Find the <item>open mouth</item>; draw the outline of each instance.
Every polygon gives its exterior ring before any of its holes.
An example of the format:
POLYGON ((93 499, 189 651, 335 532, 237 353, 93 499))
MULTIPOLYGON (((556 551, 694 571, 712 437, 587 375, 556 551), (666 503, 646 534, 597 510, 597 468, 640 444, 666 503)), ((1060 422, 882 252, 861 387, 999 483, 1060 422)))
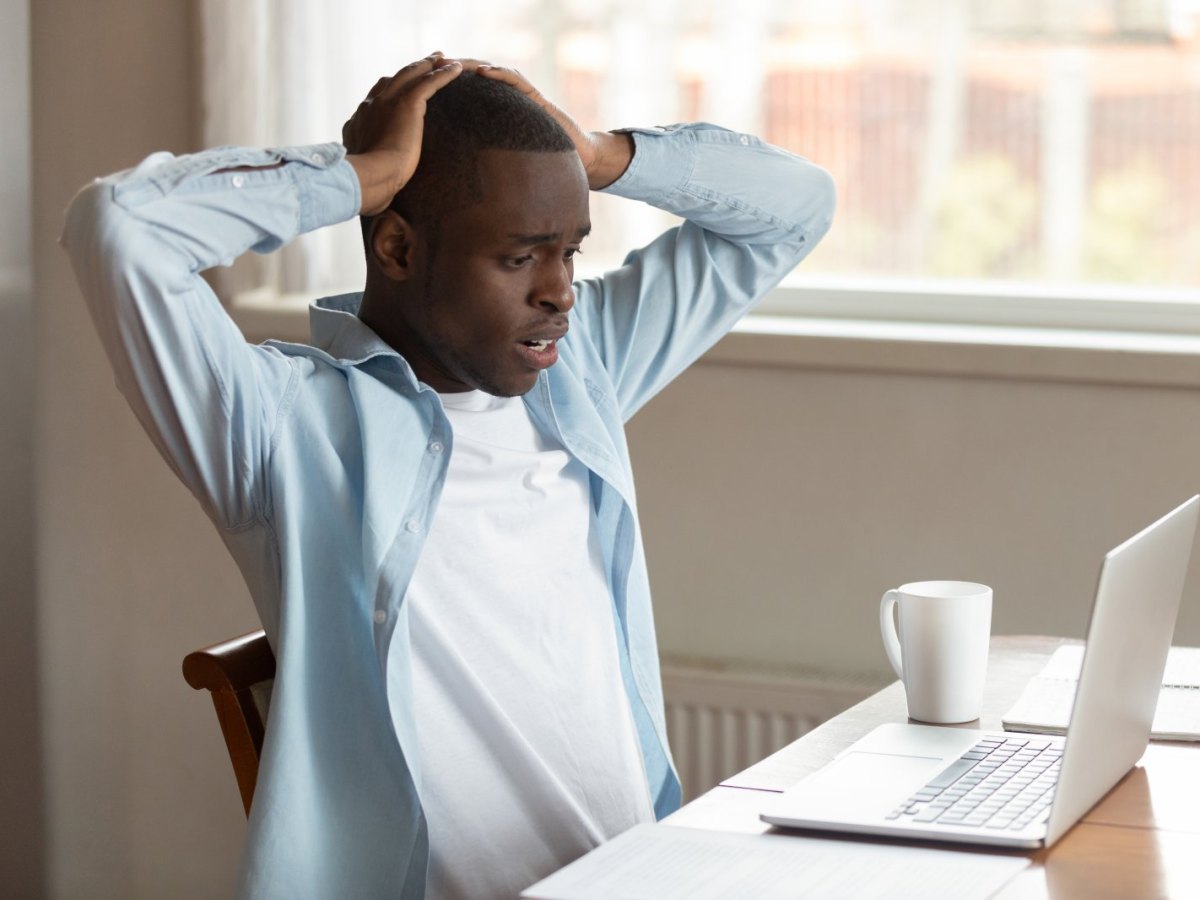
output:
POLYGON ((558 358, 557 338, 547 338, 521 341, 517 344, 527 366, 539 370, 548 368, 556 363, 558 358))

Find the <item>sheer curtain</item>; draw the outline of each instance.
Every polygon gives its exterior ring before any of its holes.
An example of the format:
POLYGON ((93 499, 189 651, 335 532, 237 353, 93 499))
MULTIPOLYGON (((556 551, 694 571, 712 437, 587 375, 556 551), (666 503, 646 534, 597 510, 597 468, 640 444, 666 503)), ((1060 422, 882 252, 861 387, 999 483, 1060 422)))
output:
MULTIPOLYGON (((406 3, 376 4, 361 0, 343 0, 335 5, 324 0, 202 0, 201 49, 203 113, 202 132, 204 146, 226 145, 273 146, 339 140, 341 124, 379 74, 380 44, 387 35, 400 35, 397 24, 406 3)), ((245 258, 218 278, 221 291, 227 298, 262 288, 267 294, 316 294, 360 285, 364 274, 357 224, 353 222, 304 236, 277 254, 245 258)), ((394 58, 400 58, 417 39, 410 26, 406 36, 399 37, 394 58)))
MULTIPOLYGON (((890 316, 895 278, 959 283, 967 294, 983 283, 1129 286, 1193 289, 1200 280, 1200 232, 1193 212, 1200 203, 1200 38, 1200 0, 1064 0, 1002 5, 953 0, 603 0, 466 0, 435 4, 398 0, 202 0, 205 142, 266 145, 338 139, 341 123, 377 78, 436 48, 516 66, 589 129, 703 119, 756 134, 828 167, 839 186, 838 222, 794 284, 822 272, 853 281, 881 279, 890 316)), ((358 227, 350 224, 316 234, 238 276, 237 289, 266 284, 277 293, 316 293, 361 285, 363 268, 358 227)), ((579 264, 582 275, 604 268, 663 228, 662 215, 597 195, 592 202, 593 231, 579 264)))
MULTIPOLYGON (((200 0, 204 146, 229 144, 265 146, 338 140, 342 123, 378 78, 433 50, 488 59, 518 68, 588 128, 659 124, 697 117, 676 77, 676 42, 681 20, 717 3, 686 3, 682 0, 512 0, 503 4, 482 0, 438 4, 395 0, 200 0)), ((279 295, 313 296, 361 287, 364 274, 359 226, 352 222, 302 237, 280 253, 240 260, 232 270, 221 270, 214 278, 223 297, 277 302, 279 295)), ((651 239, 670 219, 642 206, 594 196, 592 213, 594 229, 581 269, 599 270, 616 262, 628 248, 651 239)), ((729 30, 743 41, 747 16, 739 13, 740 26, 729 30)), ((755 103, 735 103, 742 119, 755 103)), ((766 0, 752 0, 749 6, 761 8, 766 0)))
MULTIPOLYGON (((549 92, 555 72, 552 38, 560 20, 557 3, 529 0, 501 4, 476 2, 435 4, 398 0, 201 0, 203 139, 205 147, 227 144, 266 146, 339 140, 342 123, 378 78, 435 49, 486 57, 503 52, 503 63, 518 66, 549 92)), ((307 297, 361 286, 364 274, 360 234, 356 221, 302 237, 279 254, 247 260, 217 276, 220 291, 226 298, 263 288, 263 296, 300 294, 307 297)))

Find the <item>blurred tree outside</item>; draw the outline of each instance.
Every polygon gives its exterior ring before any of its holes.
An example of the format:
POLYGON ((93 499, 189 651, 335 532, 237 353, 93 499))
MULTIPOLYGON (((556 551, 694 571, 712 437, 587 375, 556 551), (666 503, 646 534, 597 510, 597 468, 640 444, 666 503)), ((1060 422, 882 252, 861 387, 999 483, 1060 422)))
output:
MULTIPOLYGON (((851 278, 942 278, 1123 285, 1196 288, 1200 281, 1200 161, 1200 0, 1047 0, 998 3, 979 0, 748 0, 740 5, 711 0, 522 0, 432 5, 409 0, 288 0, 289 16, 277 21, 263 13, 275 0, 207 4, 204 70, 205 142, 269 145, 321 141, 379 74, 435 45, 476 56, 502 56, 590 129, 704 120, 756 135, 824 165, 838 184, 839 204, 832 231, 799 275, 828 273, 851 278), (265 64, 243 75, 227 55, 246 41, 265 46, 265 64), (276 103, 276 84, 303 84, 301 103, 276 103)), ((350 290, 364 279, 360 235, 353 223, 296 240, 259 279, 284 292, 350 290)), ((593 204, 594 234, 578 267, 583 277, 618 265, 629 248, 649 241, 672 219, 644 205, 598 195, 593 204)))
POLYGON ((1038 208, 1037 192, 1032 183, 1022 177, 1011 159, 998 153, 960 160, 946 178, 930 247, 928 270, 937 276, 967 278, 1008 276, 1029 266, 1029 238, 1038 208))
POLYGON ((1141 159, 1119 170, 1105 174, 1096 179, 1092 189, 1084 250, 1084 276, 1089 280, 1105 282, 1167 283, 1174 280, 1171 268, 1171 231, 1164 224, 1171 201, 1164 178, 1148 160, 1141 159))

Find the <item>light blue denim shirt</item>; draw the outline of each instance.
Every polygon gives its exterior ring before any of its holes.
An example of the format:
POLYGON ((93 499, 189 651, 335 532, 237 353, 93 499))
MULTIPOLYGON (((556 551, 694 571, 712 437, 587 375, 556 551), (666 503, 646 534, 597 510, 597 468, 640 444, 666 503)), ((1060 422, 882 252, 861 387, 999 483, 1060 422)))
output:
MULTIPOLYGON (((359 183, 339 144, 269 150, 222 148, 184 157, 155 153, 132 170, 98 180, 78 193, 69 210, 63 237, 121 390, 168 463, 201 502, 242 571, 277 657, 277 674, 239 887, 241 897, 422 897, 429 842, 420 800, 421 767, 409 704, 400 690, 396 726, 388 706, 385 666, 393 641, 402 652, 410 643, 404 596, 438 503, 454 438, 436 393, 416 379, 408 363, 355 316, 360 293, 322 300, 311 310, 312 346, 279 342, 248 345, 199 273, 250 250, 270 252, 305 232, 354 217, 360 205, 359 183), (282 167, 234 172, 217 170, 281 162, 282 167)), ((623 425, 629 417, 717 340, 810 251, 829 227, 835 195, 829 175, 804 160, 749 137, 701 123, 661 129, 633 129, 636 152, 627 172, 607 191, 655 205, 686 219, 602 278, 580 282, 560 358, 524 399, 536 423, 587 466, 618 636, 622 673, 658 817, 677 809, 681 793, 667 744, 649 587, 623 425)))

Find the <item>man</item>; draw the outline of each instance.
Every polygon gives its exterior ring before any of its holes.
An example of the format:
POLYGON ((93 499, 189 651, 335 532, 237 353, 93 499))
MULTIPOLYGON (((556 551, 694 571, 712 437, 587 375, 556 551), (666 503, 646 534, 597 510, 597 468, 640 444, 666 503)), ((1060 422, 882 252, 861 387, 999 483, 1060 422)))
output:
POLYGON ((379 82, 343 130, 344 144, 267 151, 225 148, 178 158, 163 153, 84 189, 72 204, 63 237, 121 388, 162 453, 204 506, 243 572, 277 657, 277 676, 239 888, 255 897, 508 897, 619 831, 677 808, 680 793, 666 741, 653 624, 623 422, 722 335, 805 255, 829 227, 834 190, 822 170, 753 138, 705 125, 588 134, 512 70, 432 55, 379 82), (247 345, 198 273, 251 249, 263 252, 361 213, 369 270, 365 292, 322 300, 312 312, 313 345, 247 345), (649 201, 687 219, 603 278, 573 285, 573 259, 589 229, 588 189, 649 201))

